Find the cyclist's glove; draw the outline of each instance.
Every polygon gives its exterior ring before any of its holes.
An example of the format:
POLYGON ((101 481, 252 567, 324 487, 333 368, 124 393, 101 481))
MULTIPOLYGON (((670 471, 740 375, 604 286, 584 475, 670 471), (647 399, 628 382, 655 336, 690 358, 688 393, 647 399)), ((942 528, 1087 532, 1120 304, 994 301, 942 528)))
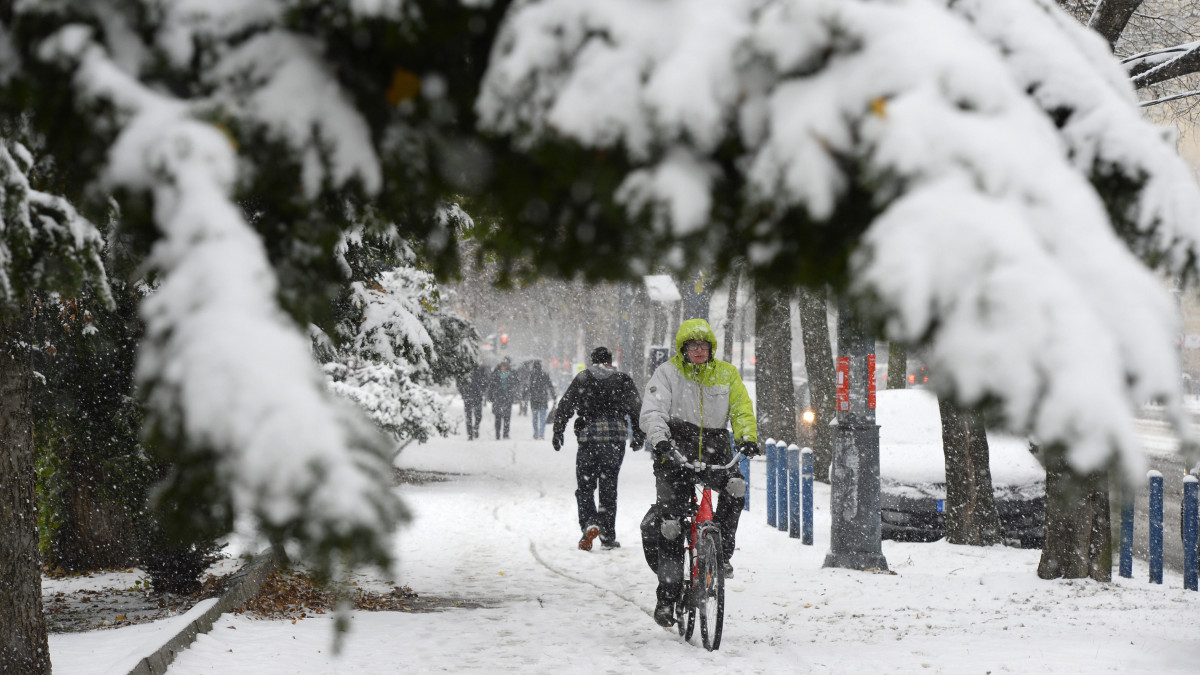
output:
POLYGON ((552 445, 555 451, 559 451, 563 444, 564 440, 562 434, 552 434, 552 445))
POLYGON ((759 446, 755 441, 745 440, 738 444, 737 449, 742 454, 747 457, 753 457, 761 455, 762 451, 759 446))
POLYGON ((664 440, 655 444, 653 451, 656 459, 661 460, 670 458, 674 449, 674 447, 670 440, 664 440))

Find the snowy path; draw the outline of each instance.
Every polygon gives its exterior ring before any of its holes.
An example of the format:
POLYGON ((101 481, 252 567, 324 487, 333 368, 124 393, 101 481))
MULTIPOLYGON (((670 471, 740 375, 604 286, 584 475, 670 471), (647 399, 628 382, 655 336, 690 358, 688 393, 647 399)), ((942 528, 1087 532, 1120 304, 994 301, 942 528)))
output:
POLYGON ((654 493, 646 454, 628 453, 621 475, 618 533, 623 549, 578 552, 574 502, 574 441, 555 454, 546 441, 531 441, 526 418, 516 417, 513 441, 445 439, 405 450, 397 464, 405 467, 462 474, 448 481, 400 488, 416 518, 398 539, 399 582, 423 594, 485 601, 489 607, 428 613, 356 613, 341 658, 331 656, 331 619, 325 617, 292 623, 228 616, 176 660, 172 675, 196 673, 673 672, 692 667, 736 668, 739 672, 1006 673, 1150 672, 1193 673, 1200 662, 1200 594, 1182 591, 1179 577, 1169 575, 1163 588, 1147 585, 1145 566, 1135 567, 1135 579, 1105 584, 1037 580, 1038 551, 884 542, 884 552, 895 575, 821 568, 828 546, 828 487, 816 485, 816 546, 806 547, 764 524, 761 463, 755 464, 751 512, 744 516, 735 563, 738 576, 729 582, 725 636, 720 652, 709 653, 652 624, 654 580, 642 557, 637 526, 654 493))

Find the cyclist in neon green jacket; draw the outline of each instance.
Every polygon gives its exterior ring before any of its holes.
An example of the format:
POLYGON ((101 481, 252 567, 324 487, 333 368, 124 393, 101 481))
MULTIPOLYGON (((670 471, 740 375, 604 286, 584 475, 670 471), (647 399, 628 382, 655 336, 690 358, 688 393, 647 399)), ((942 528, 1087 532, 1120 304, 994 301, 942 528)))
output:
MULTIPOLYGON (((736 367, 713 356, 717 348, 716 335, 704 319, 689 319, 682 324, 675 337, 676 355, 656 370, 647 384, 638 425, 646 435, 646 446, 653 448, 657 499, 643 523, 643 542, 647 560, 658 576, 656 622, 667 627, 674 622, 673 604, 679 596, 682 581, 683 537, 678 518, 686 513, 694 489, 695 473, 681 468, 671 459, 676 448, 685 459, 713 464, 729 462, 731 455, 727 426, 731 426, 738 450, 748 457, 760 454, 753 404, 736 367)), ((735 546, 736 529, 744 503, 744 481, 729 481, 733 474, 710 486, 720 491, 713 519, 721 528, 726 577, 732 575, 731 557, 735 546)))

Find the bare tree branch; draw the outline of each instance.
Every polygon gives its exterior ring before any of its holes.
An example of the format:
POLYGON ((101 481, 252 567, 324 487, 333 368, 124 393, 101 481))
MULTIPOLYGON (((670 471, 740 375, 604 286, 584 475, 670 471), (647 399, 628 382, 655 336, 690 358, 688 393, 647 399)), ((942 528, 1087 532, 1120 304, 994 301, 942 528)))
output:
POLYGON ((1139 89, 1185 75, 1200 72, 1200 42, 1195 42, 1165 51, 1163 53, 1179 54, 1146 70, 1134 76, 1131 80, 1135 87, 1139 89))
POLYGON ((1193 90, 1195 91, 1186 92, 1172 95, 1149 101, 1146 101, 1139 103, 1139 107, 1146 107, 1193 96, 1200 96, 1200 90, 1193 90))
POLYGON ((1108 41, 1110 48, 1114 47, 1137 8, 1142 4, 1143 0, 1099 0, 1087 24, 1091 28, 1096 31, 1108 41))

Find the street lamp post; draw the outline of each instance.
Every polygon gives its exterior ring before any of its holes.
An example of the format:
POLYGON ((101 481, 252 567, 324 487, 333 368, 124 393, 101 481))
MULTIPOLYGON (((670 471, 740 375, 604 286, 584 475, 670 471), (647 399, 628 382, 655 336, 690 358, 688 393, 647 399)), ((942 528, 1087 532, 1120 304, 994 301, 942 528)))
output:
POLYGON ((831 546, 823 566, 862 570, 873 569, 887 570, 887 562, 881 551, 879 435, 875 417, 875 353, 873 336, 869 335, 846 301, 841 301, 838 314, 838 355, 836 371, 836 436, 833 460, 830 469, 831 497, 831 546))

